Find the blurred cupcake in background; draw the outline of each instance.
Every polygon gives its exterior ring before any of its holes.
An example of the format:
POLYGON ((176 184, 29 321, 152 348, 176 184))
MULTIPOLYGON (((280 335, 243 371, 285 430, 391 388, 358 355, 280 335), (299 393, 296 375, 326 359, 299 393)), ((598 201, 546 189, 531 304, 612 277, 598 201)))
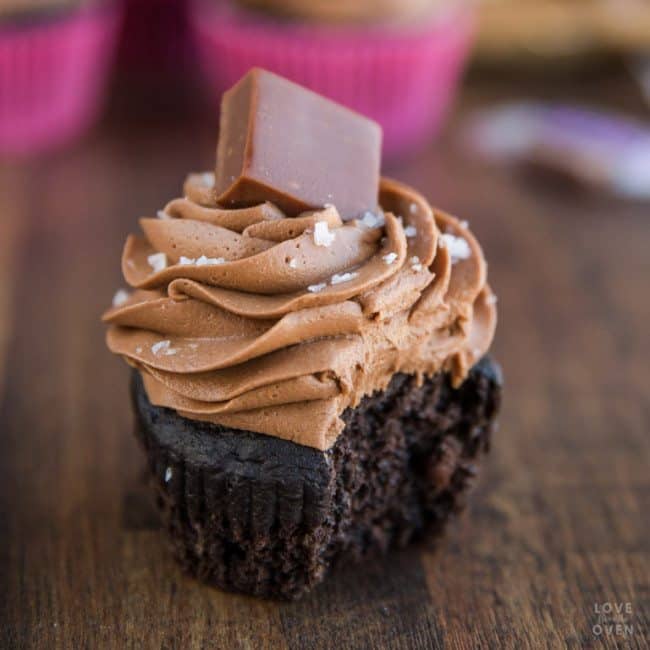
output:
POLYGON ((84 2, 65 0, 2 0, 0 7, 0 156, 32 154, 68 143, 87 129, 98 115, 104 96, 119 23, 119 6, 114 2, 84 2))
POLYGON ((472 14, 466 2, 447 0, 192 0, 191 20, 203 69, 216 103, 224 90, 232 85, 253 66, 261 66, 291 79, 375 119, 383 126, 385 155, 402 154, 420 146, 436 133, 450 104, 469 49, 472 31, 472 14))
POLYGON ((193 63, 192 58, 191 41, 188 28, 188 11, 187 0, 126 0, 124 19, 118 58, 121 75, 137 81, 139 85, 145 84, 145 92, 153 87, 169 89, 169 82, 176 84, 188 73, 193 63))

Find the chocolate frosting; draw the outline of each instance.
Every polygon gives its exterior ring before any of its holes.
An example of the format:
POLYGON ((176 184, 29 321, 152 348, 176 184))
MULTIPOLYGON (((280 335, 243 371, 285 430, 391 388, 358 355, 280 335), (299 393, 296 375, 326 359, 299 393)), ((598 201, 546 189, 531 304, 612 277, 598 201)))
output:
POLYGON ((480 247, 465 223, 432 208, 421 195, 399 182, 382 178, 379 200, 384 212, 368 213, 361 220, 342 221, 334 205, 290 219, 268 202, 251 208, 224 209, 215 203, 212 174, 196 174, 185 181, 185 198, 172 200, 157 217, 140 219, 144 236, 128 236, 121 263, 125 279, 136 291, 120 296, 102 318, 108 325, 107 346, 141 371, 148 396, 154 404, 174 409, 185 417, 281 437, 322 450, 331 447, 343 426, 340 414, 368 394, 385 388, 396 371, 422 376, 449 370, 455 386, 462 382, 470 367, 489 349, 496 323, 495 299, 486 281, 486 264, 480 247))

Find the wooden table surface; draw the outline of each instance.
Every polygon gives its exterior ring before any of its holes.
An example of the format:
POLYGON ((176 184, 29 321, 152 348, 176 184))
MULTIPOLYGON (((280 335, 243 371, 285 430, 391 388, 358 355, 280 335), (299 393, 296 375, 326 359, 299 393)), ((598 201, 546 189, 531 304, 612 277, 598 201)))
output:
MULTIPOLYGON (((99 316, 122 281, 118 264, 122 243, 140 215, 151 214, 179 192, 185 172, 212 166, 216 119, 191 117, 130 121, 115 107, 99 128, 72 149, 36 162, 0 166, 0 646, 4 648, 475 648, 648 647, 650 624, 649 555, 650 305, 650 206, 587 194, 468 159, 454 147, 458 126, 451 126, 443 142, 386 171, 426 192, 433 202, 469 220, 486 249, 491 283, 499 297, 500 323, 493 352, 504 368, 506 384, 501 426, 467 513, 453 524, 438 551, 416 548, 339 573, 299 603, 281 604, 221 593, 183 577, 169 555, 145 486, 143 458, 132 436, 125 365, 106 351, 99 316), (624 603, 622 614, 597 614, 609 604, 624 603)), ((637 112, 644 111, 640 97, 621 80, 580 85, 580 95, 637 112)), ((460 104, 460 114, 495 97, 518 96, 514 91, 469 89, 460 104)), ((572 98, 571 86, 558 95, 572 98)))

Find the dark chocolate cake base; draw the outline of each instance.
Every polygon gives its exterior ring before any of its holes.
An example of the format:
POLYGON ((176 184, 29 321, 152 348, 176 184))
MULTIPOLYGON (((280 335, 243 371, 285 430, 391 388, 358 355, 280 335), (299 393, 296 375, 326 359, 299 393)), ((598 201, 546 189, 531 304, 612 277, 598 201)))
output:
POLYGON ((273 437, 185 419, 173 411, 150 404, 137 371, 133 374, 132 393, 136 416, 136 432, 145 447, 154 476, 160 509, 171 536, 173 552, 187 572, 218 587, 265 597, 296 598, 321 581, 328 570, 344 562, 359 559, 372 552, 402 546, 425 535, 440 533, 450 515, 462 508, 465 495, 476 473, 480 456, 487 451, 500 399, 501 380, 499 367, 486 357, 473 368, 464 384, 453 390, 446 374, 438 374, 418 387, 413 377, 398 373, 385 391, 363 399, 359 406, 342 414, 347 425, 332 448, 324 452, 273 437))

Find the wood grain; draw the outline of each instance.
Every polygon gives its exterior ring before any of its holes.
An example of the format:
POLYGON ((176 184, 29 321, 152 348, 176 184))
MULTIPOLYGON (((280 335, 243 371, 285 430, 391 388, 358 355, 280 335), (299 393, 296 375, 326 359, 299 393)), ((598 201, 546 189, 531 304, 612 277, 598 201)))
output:
MULTIPOLYGON (((446 141, 387 171, 425 191, 435 203, 470 220, 487 253, 491 282, 499 298, 500 322, 494 353, 506 371, 506 392, 501 427, 467 515, 457 521, 438 550, 416 548, 336 574, 301 603, 279 604, 220 593, 185 578, 170 559, 145 484, 142 458, 131 434, 125 367, 105 350, 99 315, 121 283, 118 261, 123 240, 139 216, 151 213, 179 191, 185 172, 210 167, 214 148, 213 120, 203 117, 134 125, 114 114, 79 146, 36 163, 3 165, 0 176, 0 648, 475 648, 648 647, 650 626, 649 547, 650 338, 648 334, 650 261, 649 207, 583 194, 467 159, 454 146, 457 129, 451 127, 446 141), (635 629, 626 637, 593 633, 599 618, 593 607, 608 603, 631 603, 632 613, 623 618, 635 629)), ((620 98, 621 105, 636 105, 630 90, 619 81, 610 86, 594 86, 580 91, 620 98)), ((483 106, 489 92, 467 92, 463 107, 483 106)))

